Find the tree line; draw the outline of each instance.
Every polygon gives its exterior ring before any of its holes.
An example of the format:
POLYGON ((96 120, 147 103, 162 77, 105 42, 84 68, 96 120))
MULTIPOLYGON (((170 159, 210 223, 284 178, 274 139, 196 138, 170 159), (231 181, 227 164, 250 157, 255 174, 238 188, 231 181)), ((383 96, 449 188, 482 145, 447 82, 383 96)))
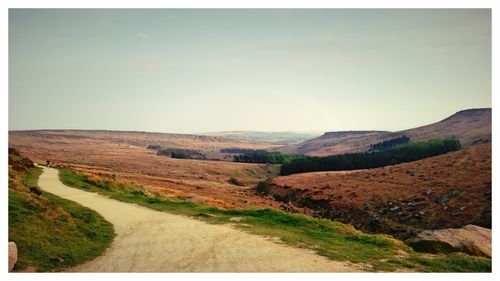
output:
POLYGON ((341 155, 335 155, 324 157, 314 157, 306 156, 292 161, 288 163, 283 163, 280 171, 281 175, 286 175, 298 173, 317 171, 329 171, 350 170, 374 168, 414 161, 462 149, 458 139, 454 138, 446 138, 408 144, 397 146, 387 150, 375 152, 345 154, 341 155))
POLYGON ((161 149, 157 151, 157 155, 160 156, 170 156, 171 158, 186 159, 192 159, 205 160, 206 156, 202 153, 196 150, 187 149, 167 148, 165 149, 161 149))
POLYGON ((307 157, 303 155, 294 155, 282 154, 278 152, 257 151, 257 152, 241 154, 234 156, 234 162, 254 163, 277 164, 283 164, 292 162, 294 160, 307 157))
POLYGON ((262 153, 269 153, 265 150, 255 149, 235 148, 224 148, 219 150, 222 153, 226 153, 243 154, 262 153))
POLYGON ((399 145, 406 144, 410 142, 410 138, 405 135, 402 135, 402 136, 395 138, 387 140, 373 144, 369 147, 371 152, 388 150, 389 149, 399 145))

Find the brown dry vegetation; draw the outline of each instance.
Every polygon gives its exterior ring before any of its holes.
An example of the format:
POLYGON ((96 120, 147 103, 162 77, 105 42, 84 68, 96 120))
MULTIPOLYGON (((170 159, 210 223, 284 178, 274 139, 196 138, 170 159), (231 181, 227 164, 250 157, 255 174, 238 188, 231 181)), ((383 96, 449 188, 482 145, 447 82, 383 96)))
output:
POLYGON ((148 189, 159 191, 170 196, 182 197, 189 201, 228 208, 253 207, 277 207, 278 203, 255 195, 253 187, 257 182, 263 180, 277 172, 276 166, 219 161, 206 161, 182 159, 173 159, 168 157, 156 156, 155 151, 146 149, 149 144, 159 144, 163 146, 210 151, 214 151, 226 147, 236 147, 258 149, 264 149, 273 146, 265 143, 256 143, 241 141, 226 140, 216 137, 204 137, 200 136, 134 132, 84 131, 17 131, 8 133, 10 145, 37 162, 42 164, 49 158, 53 165, 61 165, 80 171, 104 177, 109 177, 143 185, 148 189), (236 179, 245 186, 239 186, 228 183, 231 178, 236 179))
POLYGON ((456 136, 464 147, 478 144, 491 142, 491 108, 486 108, 482 109, 472 109, 460 111, 453 115, 441 121, 428 125, 397 132, 375 131, 356 131, 328 132, 321 136, 298 144, 292 145, 276 149, 282 152, 291 153, 306 154, 312 156, 323 156, 346 153, 363 152, 369 150, 370 145, 389 139, 405 135, 409 137, 412 141, 423 141, 438 138, 456 136))
POLYGON ((352 224, 366 231, 390 233, 403 238, 409 237, 416 231, 424 229, 459 227, 469 224, 491 227, 491 144, 484 144, 467 148, 463 150, 414 162, 374 169, 343 172, 319 172, 298 174, 274 178, 267 193, 276 198, 292 202, 288 208, 301 212, 306 212, 352 224), (309 211, 294 207, 306 207, 309 211))
MULTIPOLYGON (((37 162, 43 163, 47 159, 51 159, 53 164, 65 166, 87 174, 90 180, 100 181, 109 179, 140 184, 149 192, 160 192, 165 195, 197 203, 226 208, 271 207, 325 217, 352 224, 365 231, 391 233, 401 237, 409 237, 417 230, 462 226, 470 223, 489 227, 491 222, 491 145, 486 144, 469 147, 464 150, 410 163, 363 171, 306 173, 273 179, 269 196, 257 195, 254 188, 257 182, 264 180, 277 174, 278 166, 218 161, 179 159, 157 156, 154 151, 146 148, 149 143, 171 142, 169 133, 155 139, 148 133, 117 132, 115 137, 112 132, 90 131, 31 131, 27 132, 9 132, 10 145, 14 147, 37 162), (240 185, 230 184, 236 180, 240 185), (440 197, 446 202, 438 203, 440 197)), ((199 147, 206 148, 215 144, 221 147, 242 147, 258 149, 265 148, 263 143, 208 141, 199 147)), ((189 143, 190 136, 185 139, 184 148, 196 148, 198 140, 189 143)))

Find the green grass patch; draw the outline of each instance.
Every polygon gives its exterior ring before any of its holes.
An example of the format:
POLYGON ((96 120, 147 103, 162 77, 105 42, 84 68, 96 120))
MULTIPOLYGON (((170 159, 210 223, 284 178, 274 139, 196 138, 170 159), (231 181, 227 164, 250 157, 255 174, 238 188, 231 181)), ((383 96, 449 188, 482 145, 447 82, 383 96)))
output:
POLYGON ((430 240, 419 240, 414 242, 410 242, 409 244, 414 250, 418 252, 429 253, 435 253, 433 254, 441 253, 445 253, 447 254, 455 251, 452 246, 447 243, 441 242, 442 241, 430 240))
POLYGON ((22 181, 24 185, 25 185, 30 188, 38 188, 38 179, 42 172, 42 168, 37 167, 33 167, 33 168, 28 169, 27 173, 23 179, 22 181))
POLYGON ((110 188, 105 188, 90 183, 87 177, 66 169, 61 169, 59 174, 61 181, 67 185, 85 190, 102 194, 121 201, 133 203, 160 211, 189 216, 211 223, 219 224, 230 223, 250 233, 278 237, 285 243, 297 247, 312 249, 317 253, 335 260, 356 262, 374 265, 374 270, 391 271, 401 268, 412 268, 422 271, 440 271, 453 270, 460 267, 464 271, 476 271, 480 268, 485 269, 484 265, 489 261, 491 270, 491 261, 466 255, 457 256, 452 255, 442 258, 426 258, 421 254, 416 253, 401 241, 386 235, 376 235, 366 234, 356 230, 352 226, 329 220, 309 217, 302 215, 285 213, 277 210, 268 209, 227 210, 197 204, 190 202, 157 196, 147 195, 142 186, 131 184, 123 184, 115 186, 111 183, 107 183, 110 188), (401 253, 405 253, 408 258, 397 258, 401 253))
MULTIPOLYGON (((50 193, 40 191, 40 196, 30 192, 22 192, 9 188, 9 241, 14 241, 18 248, 18 260, 13 270, 19 271, 31 266, 38 271, 57 271, 80 264, 101 255, 106 248, 111 244, 114 236, 113 226, 97 213, 72 201, 66 200, 50 193)), ((37 187, 38 178, 42 171, 38 168, 30 168, 21 181, 32 190, 37 187)))
POLYGON ((431 257, 418 254, 413 255, 405 259, 392 259, 381 262, 375 265, 374 269, 382 271, 391 271, 402 268, 406 268, 421 272, 492 272, 491 259, 472 256, 461 253, 453 253, 446 255, 439 255, 431 257))

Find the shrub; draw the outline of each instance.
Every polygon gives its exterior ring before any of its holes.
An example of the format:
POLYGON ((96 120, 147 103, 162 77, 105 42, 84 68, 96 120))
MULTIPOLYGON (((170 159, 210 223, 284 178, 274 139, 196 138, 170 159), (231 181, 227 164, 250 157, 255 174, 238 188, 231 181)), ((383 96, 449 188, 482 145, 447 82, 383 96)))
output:
POLYGON ((233 177, 231 177, 228 182, 231 184, 239 186, 243 186, 243 184, 237 179, 233 177))
POLYGON ((269 183, 265 181, 262 181, 258 183, 256 188, 257 192, 263 194, 267 194, 269 187, 269 183))
POLYGON ((409 244, 415 251, 420 252, 436 254, 439 253, 446 253, 446 254, 457 251, 452 247, 452 246, 447 243, 439 241, 431 240, 417 240, 419 241, 410 242, 409 244))

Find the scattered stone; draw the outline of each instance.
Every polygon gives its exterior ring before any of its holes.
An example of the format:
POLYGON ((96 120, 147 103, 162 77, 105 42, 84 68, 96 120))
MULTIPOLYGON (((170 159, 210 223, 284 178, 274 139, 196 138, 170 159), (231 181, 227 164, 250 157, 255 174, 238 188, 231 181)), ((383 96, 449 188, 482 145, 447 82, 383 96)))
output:
POLYGON ((412 205, 415 206, 423 205, 428 204, 428 202, 422 201, 420 202, 413 202, 412 205))
POLYGON ((449 198, 447 196, 443 195, 443 196, 436 198, 436 202, 439 204, 443 204, 449 200, 449 198))
POLYGON ((411 170, 406 170, 406 173, 412 176, 415 176, 415 171, 411 170))
POLYGON ((412 217, 411 213, 410 215, 402 217, 399 218, 400 223, 401 222, 405 222, 411 219, 412 217))
POLYGON ((423 231, 416 236, 418 240, 440 241, 449 245, 455 250, 465 252, 474 255, 491 257, 491 241, 492 237, 491 233, 491 229, 481 227, 474 225, 468 225, 459 229, 451 228, 447 229, 423 231))
POLYGON ((422 175, 418 176, 418 179, 425 181, 429 180, 429 178, 424 176, 425 175, 422 175))
POLYGON ((389 209, 392 213, 393 212, 396 211, 400 209, 401 208, 396 206, 389 209))
POLYGON ((425 195, 431 195, 432 194, 432 190, 426 190, 425 193, 425 195))
POLYGON ((458 197, 460 196, 462 192, 461 190, 454 189, 447 192, 447 193, 441 196, 436 198, 436 202, 440 204, 442 204, 448 201, 449 199, 458 197))
POLYGON ((18 256, 17 246, 15 242, 9 242, 8 247, 9 254, 8 255, 9 259, 8 262, 9 268, 9 272, 11 272, 17 262, 18 256))

